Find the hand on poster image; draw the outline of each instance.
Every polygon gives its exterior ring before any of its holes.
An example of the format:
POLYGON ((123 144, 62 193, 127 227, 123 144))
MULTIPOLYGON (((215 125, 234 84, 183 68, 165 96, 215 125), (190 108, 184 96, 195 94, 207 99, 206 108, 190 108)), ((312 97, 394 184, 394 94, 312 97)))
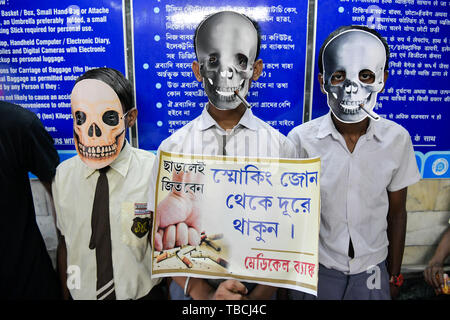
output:
POLYGON ((198 246, 184 245, 180 247, 176 247, 162 251, 155 251, 153 258, 154 257, 156 264, 170 260, 174 257, 177 257, 187 268, 191 268, 195 265, 193 261, 198 259, 203 261, 208 260, 213 262, 219 266, 226 269, 228 268, 228 261, 218 254, 223 251, 221 245, 215 242, 214 240, 218 240, 222 238, 224 234, 215 234, 208 236, 202 231, 200 244, 198 246))
MULTIPOLYGON (((194 246, 198 245, 200 242, 201 218, 202 214, 198 204, 199 193, 186 192, 185 190, 177 190, 177 188, 172 188, 169 194, 158 205, 156 211, 156 231, 154 241, 155 249, 160 251, 174 248, 176 246, 183 246, 188 244, 194 246)), ((186 172, 182 171, 178 172, 173 171, 172 180, 175 183, 182 183, 186 182, 195 183, 199 183, 202 178, 191 172, 186 172)))

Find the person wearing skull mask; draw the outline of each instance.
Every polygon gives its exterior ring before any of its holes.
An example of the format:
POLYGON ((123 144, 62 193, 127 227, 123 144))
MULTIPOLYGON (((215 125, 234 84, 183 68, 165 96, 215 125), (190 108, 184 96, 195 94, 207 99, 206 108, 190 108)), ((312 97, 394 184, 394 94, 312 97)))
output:
MULTIPOLYGON (((174 133, 160 144, 155 162, 148 201, 150 210, 154 209, 154 193, 159 165, 159 156, 160 151, 189 154, 220 155, 254 157, 294 158, 296 154, 293 144, 283 135, 263 121, 254 116, 244 98, 248 93, 252 81, 257 81, 262 72, 263 62, 258 57, 260 45, 260 31, 257 23, 244 15, 229 11, 223 11, 208 16, 197 26, 194 37, 194 46, 198 61, 193 61, 192 68, 196 79, 203 84, 208 102, 201 115, 174 133)), ((163 250, 187 244, 198 245, 200 238, 201 227, 200 220, 203 213, 198 210, 194 199, 173 192, 159 203, 156 223, 157 231, 154 242, 155 250, 163 250)), ((173 299, 184 299, 183 293, 193 299, 270 299, 274 294, 277 288, 262 285, 244 284, 235 280, 215 281, 193 278, 175 277, 171 285, 171 295, 173 299)), ((182 172, 173 176, 173 181, 182 181, 184 177, 182 172)))
POLYGON ((57 218, 57 226, 59 234, 58 257, 58 267, 65 298, 82 299, 165 299, 165 294, 160 280, 152 280, 150 276, 151 251, 149 243, 151 216, 146 204, 148 189, 147 182, 155 156, 148 152, 131 147, 125 138, 126 130, 134 125, 137 117, 137 110, 134 105, 131 83, 118 71, 110 68, 98 68, 90 70, 78 78, 71 94, 71 105, 74 122, 74 141, 78 155, 61 163, 58 167, 52 187, 57 218), (74 272, 73 266, 79 267, 74 272), (72 273, 67 280, 67 273, 72 273))
MULTIPOLYGON (((400 272, 406 229, 406 201, 407 187, 419 181, 420 177, 409 133, 401 126, 389 120, 383 119, 373 112, 377 94, 383 90, 388 74, 389 47, 384 38, 376 31, 363 26, 344 26, 331 33, 322 45, 319 55, 319 81, 322 92, 327 94, 330 112, 326 115, 303 124, 293 129, 287 136, 295 143, 299 157, 320 157, 322 162, 321 181, 321 223, 319 239, 319 264, 318 299, 388 299, 397 297, 402 280, 400 272)), ((311 295, 290 291, 291 299, 313 299, 311 295)))

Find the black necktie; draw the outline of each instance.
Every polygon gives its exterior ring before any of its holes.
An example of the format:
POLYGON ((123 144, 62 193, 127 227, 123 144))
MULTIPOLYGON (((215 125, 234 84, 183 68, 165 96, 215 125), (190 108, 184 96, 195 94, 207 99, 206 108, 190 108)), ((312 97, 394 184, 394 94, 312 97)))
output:
POLYGON ((91 226, 92 232, 89 247, 91 250, 95 249, 96 254, 97 272, 97 291, 96 295, 98 300, 114 300, 116 299, 114 287, 113 270, 111 244, 111 237, 109 213, 109 190, 108 181, 106 173, 110 167, 108 166, 99 170, 100 174, 97 182, 93 205, 91 221, 91 226))

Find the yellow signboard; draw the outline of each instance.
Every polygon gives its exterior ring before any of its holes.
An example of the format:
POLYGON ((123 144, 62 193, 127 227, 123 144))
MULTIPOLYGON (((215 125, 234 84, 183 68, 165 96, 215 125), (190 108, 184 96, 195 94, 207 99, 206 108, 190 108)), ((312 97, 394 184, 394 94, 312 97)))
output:
POLYGON ((173 276, 192 276, 217 279, 234 279, 299 290, 317 295, 318 241, 320 218, 320 159, 294 159, 250 158, 172 154, 161 151, 155 197, 155 216, 153 220, 152 244, 153 250, 152 277, 173 276))

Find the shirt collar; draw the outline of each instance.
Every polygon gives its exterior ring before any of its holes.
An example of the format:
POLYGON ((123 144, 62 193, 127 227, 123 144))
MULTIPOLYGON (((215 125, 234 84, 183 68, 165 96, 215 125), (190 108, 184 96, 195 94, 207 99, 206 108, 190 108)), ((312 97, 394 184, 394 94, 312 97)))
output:
MULTIPOLYGON (((220 127, 217 123, 208 112, 208 106, 206 106, 203 110, 198 123, 198 128, 202 131, 206 130, 213 126, 220 128, 220 127)), ((237 125, 241 125, 251 130, 257 131, 257 125, 256 118, 253 114, 251 110, 247 108, 237 125)))
POLYGON ((321 139, 329 135, 331 135, 333 138, 338 139, 339 135, 339 133, 336 128, 332 120, 331 115, 331 111, 329 111, 327 115, 324 116, 320 124, 320 126, 316 136, 317 138, 321 139))
MULTIPOLYGON (((131 159, 131 147, 126 139, 125 138, 124 144, 125 144, 122 150, 119 154, 117 158, 110 164, 110 167, 124 177, 126 176, 129 168, 129 166, 131 159)), ((84 164, 85 169, 84 176, 86 179, 90 177, 97 169, 93 169, 85 165, 84 164)))
POLYGON ((380 128, 380 121, 382 121, 382 119, 381 119, 377 121, 370 119, 369 126, 366 133, 367 137, 367 139, 374 138, 381 142, 383 139, 382 131, 380 128))
MULTIPOLYGON (((330 110, 327 115, 325 115, 321 123, 316 137, 320 139, 330 135, 337 140, 340 134, 337 130, 332 120, 331 111, 330 110)), ((365 135, 367 139, 371 139, 373 137, 380 141, 382 140, 381 132, 379 126, 379 121, 375 121, 369 118, 369 125, 365 135)))

